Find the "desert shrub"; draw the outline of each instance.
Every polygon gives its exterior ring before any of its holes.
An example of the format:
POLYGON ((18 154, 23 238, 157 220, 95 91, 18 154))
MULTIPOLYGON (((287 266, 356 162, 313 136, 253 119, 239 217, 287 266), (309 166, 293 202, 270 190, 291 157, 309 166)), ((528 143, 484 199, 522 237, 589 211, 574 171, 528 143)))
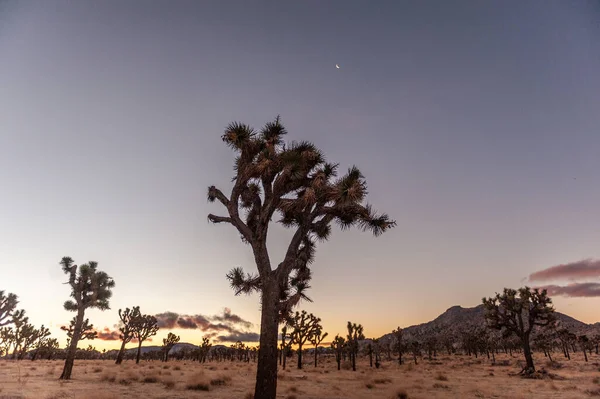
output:
POLYGON ((444 389, 448 390, 450 389, 449 385, 445 384, 438 383, 434 383, 433 386, 433 388, 440 389, 444 389))
POLYGON ((170 368, 170 366, 169 365, 165 365, 161 368, 165 369, 165 370, 170 368))
POLYGON ((181 369, 181 367, 177 365, 178 366, 174 366, 173 369, 173 370, 178 371, 182 370, 181 369))
POLYGON ((559 369, 563 368, 564 365, 562 363, 555 361, 547 361, 545 364, 546 367, 552 369, 559 369))
POLYGON ((161 381, 165 388, 170 389, 174 388, 175 386, 175 381, 171 378, 166 378, 168 379, 164 379, 161 381))
POLYGON ((70 394, 64 391, 60 391, 58 392, 52 393, 45 396, 45 399, 67 399, 72 397, 70 394))
POLYGON ((375 384, 383 384, 390 383, 393 381, 389 378, 376 378, 378 379, 374 379, 373 382, 375 384))
POLYGON ((448 381, 448 377, 445 375, 441 373, 438 373, 434 378, 439 381, 448 381))
POLYGON ((94 374, 95 373, 99 373, 103 371, 104 370, 100 367, 96 367, 92 370, 94 374))
POLYGON ((396 393, 393 397, 393 399, 408 399, 408 395, 405 390, 401 389, 396 392, 396 393))
POLYGON ((293 394, 289 395, 285 398, 288 399, 297 399, 297 396, 293 394))
POLYGON ((348 361, 346 361, 341 363, 341 369, 344 370, 351 370, 352 368, 352 366, 350 362, 348 361))
POLYGON ((365 385, 367 389, 371 389, 375 388, 375 385, 371 383, 366 383, 365 385))
POLYGON ((298 392, 298 388, 295 386, 291 386, 289 389, 290 392, 296 393, 298 392))
POLYGON ((35 371, 38 369, 35 367, 31 367, 30 369, 31 371, 35 371))
POLYGON ((594 389, 592 390, 586 390, 585 392, 588 396, 592 396, 592 397, 596 396, 600 396, 600 389, 594 389))
POLYGON ((122 385, 130 385, 132 382, 128 379, 124 377, 122 377, 118 379, 118 383, 122 385))
POLYGON ((226 385, 231 381, 231 377, 226 375, 220 375, 220 376, 213 378, 210 381, 210 385, 215 386, 221 386, 226 385))
POLYGON ((197 373, 192 375, 188 381, 186 385, 186 389, 190 390, 209 391, 210 389, 210 382, 206 378, 203 373, 197 373))
POLYGON ((244 397, 244 399, 252 399, 254 398, 254 394, 252 392, 248 392, 244 397))
POLYGON ((600 384, 600 377, 596 377, 593 379, 593 383, 598 384, 600 384))
POLYGON ((157 383, 158 381, 158 377, 155 375, 147 375, 142 378, 142 382, 147 383, 157 383))
POLYGON ((109 371, 102 374, 100 378, 101 381, 114 382, 116 381, 116 373, 112 372, 109 371))

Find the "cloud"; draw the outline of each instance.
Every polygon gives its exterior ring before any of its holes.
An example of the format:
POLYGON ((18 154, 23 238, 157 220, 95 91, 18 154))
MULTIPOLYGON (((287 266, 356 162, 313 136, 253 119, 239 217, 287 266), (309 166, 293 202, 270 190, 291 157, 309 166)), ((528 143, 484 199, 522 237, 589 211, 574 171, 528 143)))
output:
POLYGON ((231 309, 226 307, 224 310, 222 315, 215 316, 214 315, 212 319, 216 321, 226 322, 230 322, 232 323, 241 325, 246 328, 250 328, 254 325, 248 321, 243 319, 239 316, 231 313, 231 309))
POLYGON ((221 335, 217 336, 215 340, 219 342, 235 342, 239 341, 246 342, 259 342, 260 335, 256 333, 250 332, 237 332, 227 335, 221 335))
POLYGON ((239 337, 250 338, 247 342, 252 342, 257 341, 256 337, 258 334, 248 331, 253 325, 252 323, 235 314, 228 308, 224 308, 223 313, 212 316, 207 316, 199 314, 195 315, 184 315, 169 311, 154 315, 157 319, 159 328, 172 329, 198 329, 203 332, 205 337, 221 339, 225 342, 234 342, 241 339, 236 338, 239 337))
POLYGON ((554 266, 548 268, 531 274, 528 278, 529 281, 542 282, 553 280, 562 279, 575 280, 589 278, 596 278, 600 277, 600 260, 589 259, 585 259, 580 261, 554 266))
POLYGON ((541 289, 546 289, 549 296, 581 297, 600 297, 600 283, 592 282, 585 283, 572 283, 565 286, 550 285, 538 287, 535 287, 541 289))
POLYGON ((97 339, 98 339, 106 341, 115 341, 120 340, 120 332, 118 331, 112 331, 108 328, 106 327, 101 331, 97 331, 97 339))

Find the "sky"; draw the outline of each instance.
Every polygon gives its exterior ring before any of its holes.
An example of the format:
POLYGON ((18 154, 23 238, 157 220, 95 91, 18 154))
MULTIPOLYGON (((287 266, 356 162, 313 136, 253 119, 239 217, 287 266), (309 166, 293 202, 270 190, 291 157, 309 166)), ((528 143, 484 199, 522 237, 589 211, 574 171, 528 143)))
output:
MULTIPOLYGON (((357 164, 368 180, 369 202, 398 221, 397 227, 377 239, 364 232, 335 230, 330 241, 319 245, 310 295, 314 302, 299 306, 319 316, 330 336, 344 332, 347 321, 363 324, 366 336, 381 336, 394 328, 429 321, 453 305, 474 306, 503 288, 538 282, 536 272, 563 265, 552 284, 556 309, 586 322, 600 322, 598 294, 565 289, 566 285, 600 282, 600 273, 569 274, 577 265, 600 269, 600 51, 600 4, 593 1, 393 1, 211 2, 189 1, 1 1, 0 9, 0 289, 16 293, 34 325, 46 324, 64 344, 64 333, 58 329, 74 316, 61 307, 70 294, 58 262, 69 255, 79 264, 93 260, 117 282, 109 311, 90 310, 87 314, 98 330, 114 330, 118 309, 139 304, 143 313, 200 316, 216 324, 229 312, 242 320, 236 332, 259 332, 259 296, 235 297, 224 276, 233 267, 255 270, 250 248, 242 243, 231 225, 210 225, 206 216, 223 210, 206 201, 206 188, 212 184, 230 191, 234 155, 219 139, 226 125, 235 120, 258 127, 280 115, 291 140, 311 140, 343 169, 357 164)), ((281 257, 290 233, 272 234, 269 244, 273 259, 281 257)), ((204 332, 200 329, 174 329, 186 342, 199 343, 204 332)), ((96 348, 116 347, 115 341, 94 341, 96 348)))

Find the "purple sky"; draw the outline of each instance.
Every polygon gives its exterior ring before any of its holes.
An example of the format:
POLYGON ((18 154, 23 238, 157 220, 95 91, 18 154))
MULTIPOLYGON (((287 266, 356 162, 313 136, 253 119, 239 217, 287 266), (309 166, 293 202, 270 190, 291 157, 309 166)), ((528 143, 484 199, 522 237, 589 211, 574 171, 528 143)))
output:
MULTIPOLYGON (((356 163, 368 179, 371 204, 397 219, 399 227, 376 240, 363 232, 334 232, 332 240, 319 248, 310 295, 316 303, 302 306, 321 317, 330 336, 343 331, 347 320, 364 324, 366 335, 381 335, 396 327, 429 320, 453 305, 473 306, 505 286, 518 287, 526 276, 546 267, 600 256, 600 7, 596 1, 411 2, 323 1, 282 2, 120 1, 8 1, 0 2, 0 232, 1 288, 18 294, 33 323, 66 324, 72 316, 61 308, 69 293, 57 262, 67 254, 80 263, 93 259, 117 281, 110 313, 90 312, 90 320, 99 327, 113 326, 117 308, 139 304, 146 313, 218 314, 224 306, 258 324, 258 296, 235 298, 224 276, 232 266, 254 268, 250 252, 230 226, 210 226, 205 216, 221 209, 205 201, 206 186, 213 184, 229 190, 233 156, 218 137, 229 122, 238 120, 258 127, 280 113, 291 138, 312 140, 342 169, 356 163)), ((598 298, 556 299, 557 309, 586 321, 597 321, 598 298)), ((274 234, 270 246, 275 254, 281 254, 287 236, 274 234)))

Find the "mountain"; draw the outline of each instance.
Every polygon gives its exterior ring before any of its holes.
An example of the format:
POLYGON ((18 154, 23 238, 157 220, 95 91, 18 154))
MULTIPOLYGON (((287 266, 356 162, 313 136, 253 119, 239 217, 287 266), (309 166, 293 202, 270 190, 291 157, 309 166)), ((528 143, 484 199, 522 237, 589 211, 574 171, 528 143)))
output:
MULTIPOLYGON (((484 305, 483 304, 470 308, 464 308, 460 306, 455 306, 451 307, 435 319, 426 323, 403 328, 404 333, 410 335, 422 329, 427 330, 432 328, 441 327, 446 329, 457 330, 464 326, 484 325, 485 321, 484 316, 484 305)), ((578 334, 589 334, 600 333, 600 323, 588 324, 582 322, 560 312, 556 312, 557 319, 559 320, 561 325, 567 327, 578 334)), ((379 338, 384 342, 392 338, 392 333, 388 333, 379 338)))

